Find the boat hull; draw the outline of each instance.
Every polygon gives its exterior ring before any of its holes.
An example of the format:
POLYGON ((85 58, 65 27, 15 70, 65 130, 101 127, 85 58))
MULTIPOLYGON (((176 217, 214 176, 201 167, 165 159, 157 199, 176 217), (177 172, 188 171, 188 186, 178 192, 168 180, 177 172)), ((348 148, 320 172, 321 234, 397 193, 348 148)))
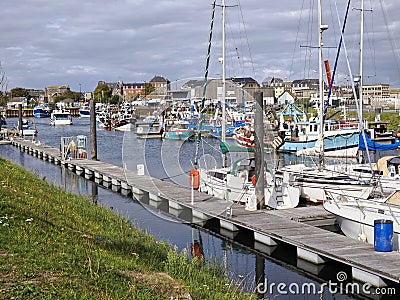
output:
POLYGON ((34 110, 34 117, 37 118, 47 118, 51 116, 46 112, 42 111, 38 111, 34 110))
POLYGON ((80 117, 83 118, 90 118, 90 110, 80 110, 79 113, 80 113, 80 117))
MULTIPOLYGON (((329 152, 341 150, 353 149, 358 147, 359 141, 359 133, 349 133, 347 134, 340 134, 332 136, 326 137, 324 139, 324 152, 327 156, 329 152)), ((279 147, 278 152, 287 153, 296 153, 305 149, 311 149, 316 147, 317 139, 306 141, 289 141, 291 140, 286 141, 279 147)))
POLYGON ((377 201, 369 200, 364 200, 358 201, 358 205, 355 201, 350 201, 346 203, 331 200, 324 203, 324 208, 329 212, 336 215, 338 224, 345 235, 354 239, 358 239, 374 245, 374 220, 389 220, 393 221, 393 228, 394 232, 393 239, 393 250, 400 250, 400 243, 399 239, 400 231, 400 227, 398 223, 400 220, 400 208, 395 205, 389 209, 387 206, 377 201))
POLYGON ((191 130, 167 130, 163 133, 163 137, 164 139, 181 140, 186 140, 194 136, 195 134, 195 132, 191 130))

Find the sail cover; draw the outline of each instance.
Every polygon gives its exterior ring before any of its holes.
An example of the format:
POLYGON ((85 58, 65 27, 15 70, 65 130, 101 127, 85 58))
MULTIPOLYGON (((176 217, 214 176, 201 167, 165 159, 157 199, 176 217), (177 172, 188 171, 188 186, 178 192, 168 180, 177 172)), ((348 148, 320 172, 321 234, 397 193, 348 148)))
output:
POLYGON ((368 150, 373 151, 382 151, 395 150, 400 149, 400 143, 388 144, 382 144, 375 142, 371 140, 368 134, 365 134, 365 139, 367 143, 367 148, 364 142, 363 135, 364 134, 360 134, 359 137, 359 150, 362 151, 366 151, 368 146, 368 150))

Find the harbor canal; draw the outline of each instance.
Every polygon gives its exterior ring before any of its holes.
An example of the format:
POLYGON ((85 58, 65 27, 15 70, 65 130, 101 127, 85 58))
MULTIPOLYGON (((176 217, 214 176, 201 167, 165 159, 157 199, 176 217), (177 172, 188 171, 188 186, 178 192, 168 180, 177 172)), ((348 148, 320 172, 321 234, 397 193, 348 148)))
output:
MULTIPOLYGON (((222 266, 226 267, 227 274, 241 283, 243 288, 250 291, 255 289, 255 278, 263 276, 270 283, 280 283, 301 285, 305 283, 320 287, 321 283, 331 280, 336 280, 337 274, 344 274, 350 271, 340 266, 314 266, 298 259, 289 248, 282 247, 275 249, 254 249, 254 240, 243 237, 232 239, 223 236, 210 228, 206 229, 194 228, 175 219, 165 214, 161 216, 132 199, 98 186, 92 182, 88 181, 64 168, 43 161, 21 152, 15 147, 6 146, 0 148, 1 156, 14 162, 34 173, 39 177, 68 191, 88 196, 98 203, 129 219, 134 225, 165 241, 177 246, 180 250, 189 248, 194 239, 201 241, 205 257, 210 260, 217 260, 222 266)), ((157 140, 137 140, 133 132, 124 133, 118 132, 98 131, 98 137, 99 159, 118 166, 128 165, 142 163, 146 165, 148 174, 155 177, 187 185, 187 172, 190 168, 191 154, 185 147, 189 148, 193 145, 157 140)), ((38 139, 43 143, 58 148, 61 136, 75 136, 81 134, 88 135, 89 127, 88 120, 82 119, 74 119, 74 125, 67 127, 50 127, 45 119, 35 121, 39 131, 38 139)), ((265 297, 278 296, 282 298, 298 298, 299 295, 281 294, 275 289, 271 289, 273 293, 266 292, 265 297)), ((210 141, 210 148, 204 151, 210 158, 219 156, 215 148, 218 144, 210 141)), ((337 293, 333 296, 326 290, 323 299, 344 299, 353 297, 337 293)), ((321 299, 320 295, 309 295, 303 295, 304 299, 321 299)))

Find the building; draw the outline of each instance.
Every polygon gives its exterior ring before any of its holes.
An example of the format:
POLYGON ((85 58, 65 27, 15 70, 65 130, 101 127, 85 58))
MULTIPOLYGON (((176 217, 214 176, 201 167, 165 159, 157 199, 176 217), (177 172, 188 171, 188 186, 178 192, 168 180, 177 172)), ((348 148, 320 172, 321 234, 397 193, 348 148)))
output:
POLYGON ((277 104, 282 106, 295 103, 296 97, 293 93, 286 91, 279 96, 277 100, 277 104))
POLYGON ((145 88, 144 83, 122 83, 122 95, 125 100, 132 100, 136 99, 142 95, 144 95, 144 92, 145 88))
POLYGON ((389 84, 376 84, 372 85, 363 85, 363 103, 366 104, 374 105, 378 105, 382 102, 383 102, 387 101, 390 97, 389 86, 389 84))
POLYGON ((165 96, 170 89, 170 81, 163 77, 158 75, 155 75, 149 82, 154 88, 154 93, 153 91, 152 95, 161 97, 165 96))
POLYGON ((292 93, 295 94, 298 99, 309 99, 316 96, 318 94, 319 86, 319 80, 317 79, 303 79, 299 80, 294 80, 292 83, 292 93))
MULTIPOLYGON (((234 104, 242 104, 245 100, 245 102, 254 101, 254 92, 260 90, 259 84, 253 79, 249 78, 231 78, 226 80, 225 85, 225 98, 227 103, 234 104)), ((204 95, 205 99, 216 100, 221 100, 222 94, 223 83, 221 79, 208 79, 206 86, 206 94, 204 95)), ((204 90, 204 80, 191 80, 182 85, 181 90, 190 90, 190 95, 191 99, 202 99, 204 90)))
POLYGON ((98 86, 103 85, 107 85, 110 90, 111 90, 111 94, 112 96, 116 95, 118 96, 122 96, 122 83, 121 81, 115 82, 108 82, 110 83, 103 81, 99 81, 98 84, 98 86))
POLYGON ((66 85, 61 85, 59 86, 49 86, 45 88, 45 100, 47 103, 51 103, 54 97, 55 97, 64 93, 65 92, 70 90, 70 87, 66 85))

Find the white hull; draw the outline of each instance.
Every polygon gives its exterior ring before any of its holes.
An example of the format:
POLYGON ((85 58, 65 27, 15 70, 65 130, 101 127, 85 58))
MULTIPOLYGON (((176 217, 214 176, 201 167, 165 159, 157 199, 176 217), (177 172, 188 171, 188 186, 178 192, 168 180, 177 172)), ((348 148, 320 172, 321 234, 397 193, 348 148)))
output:
POLYGON ((116 130, 119 131, 132 131, 136 128, 135 127, 133 124, 129 123, 130 124, 127 124, 113 128, 116 130))
POLYGON ((329 212, 337 216, 338 223, 342 231, 345 235, 354 239, 358 239, 374 245, 374 220, 392 220, 394 233, 393 240, 393 250, 400 250, 400 242, 399 238, 400 230, 400 206, 394 204, 390 205, 378 201, 370 200, 361 200, 335 201, 331 200, 324 203, 324 208, 329 212))
POLYGON ((50 124, 54 126, 59 125, 72 125, 72 120, 71 115, 69 111, 53 111, 51 115, 50 122, 50 124))
POLYGON ((72 121, 70 120, 51 120, 51 125, 55 126, 56 125, 71 125, 72 123, 72 121))
POLYGON ((35 129, 23 129, 23 131, 21 131, 21 135, 26 136, 36 136, 37 132, 37 130, 35 129))
POLYGON ((342 174, 329 170, 319 170, 315 168, 309 168, 302 164, 290 165, 281 169, 283 173, 282 178, 283 182, 299 188, 300 192, 300 197, 312 202, 323 202, 327 199, 327 195, 337 198, 343 195, 365 199, 369 198, 375 188, 373 185, 368 184, 368 182, 362 182, 346 177, 341 178, 342 174))
MULTIPOLYGON (((357 158, 358 146, 350 148, 336 150, 324 151, 324 155, 325 157, 344 158, 357 158)), ((314 147, 312 148, 307 148, 302 150, 298 150, 296 153, 297 156, 317 156, 319 155, 319 151, 314 147)))
MULTIPOLYGON (((245 177, 226 174, 227 169, 224 169, 225 179, 222 179, 211 176, 209 172, 213 173, 215 171, 200 170, 200 191, 204 192, 215 197, 231 202, 246 204, 246 207, 254 209, 256 204, 255 187, 250 183, 245 181, 245 177)), ((287 209, 296 207, 299 203, 299 189, 283 183, 279 191, 272 185, 267 185, 264 190, 265 196, 265 205, 274 209, 287 209), (277 195, 280 191, 282 195, 279 198, 277 195)))

